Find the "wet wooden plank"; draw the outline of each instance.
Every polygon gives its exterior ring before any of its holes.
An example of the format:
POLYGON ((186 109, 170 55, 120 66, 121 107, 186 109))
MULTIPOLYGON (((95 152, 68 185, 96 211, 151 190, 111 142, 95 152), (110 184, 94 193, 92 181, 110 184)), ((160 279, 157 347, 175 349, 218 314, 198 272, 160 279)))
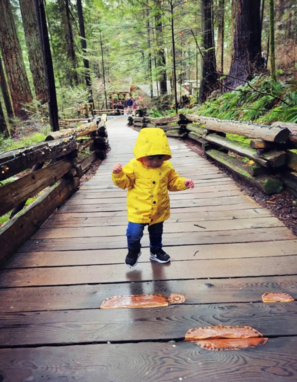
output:
MULTIPOLYGON (((250 200, 243 196, 235 196, 231 197, 220 198, 220 197, 209 199, 197 199, 171 200, 170 205, 171 209, 178 208, 204 207, 205 209, 210 206, 216 206, 220 209, 227 205, 235 205, 242 204, 241 209, 249 207, 253 207, 256 208, 260 206, 257 203, 250 200)), ((105 199, 100 199, 96 200, 90 199, 88 200, 82 200, 81 202, 75 203, 74 202, 68 203, 63 207, 63 211, 84 211, 93 212, 91 211, 104 212, 126 210, 126 199, 120 203, 116 203, 112 202, 108 203, 108 201, 104 202, 105 199)))
MULTIPOLYGON (((93 214, 70 214, 65 213, 63 214, 57 214, 53 215, 43 224, 42 229, 48 228, 69 227, 90 227, 98 226, 102 227, 107 226, 127 225, 127 218, 125 215, 113 217, 99 217, 93 217, 93 214)), ((177 214, 173 213, 166 223, 166 225, 173 222, 200 222, 217 220, 215 221, 222 221, 248 219, 256 219, 271 216, 269 211, 264 208, 260 209, 252 209, 233 211, 220 211, 200 212, 198 217, 196 213, 189 212, 186 214, 177 214)))
MULTIPOLYGON (((218 231, 214 234, 213 232, 206 232, 202 231, 196 234, 190 233, 184 233, 182 236, 175 233, 166 233, 163 237, 163 246, 176 246, 211 244, 262 242, 268 241, 289 240, 297 238, 287 227, 278 227, 276 228, 257 228, 257 236, 254 229, 244 229, 231 231, 218 231)), ((36 240, 32 239, 27 241, 23 246, 21 250, 24 252, 33 251, 51 251, 78 250, 107 249, 126 248, 127 245, 126 241, 125 230, 119 230, 119 235, 112 238, 104 237, 83 237, 40 239, 36 240)), ((142 245, 144 248, 149 246, 149 236, 145 234, 142 240, 142 245)))
MULTIPOLYGON (((172 220, 185 221, 193 221, 193 218, 199 216, 199 219, 206 220, 221 219, 219 220, 236 219, 254 217, 272 216, 271 212, 264 208, 254 208, 248 207, 244 208, 240 208, 240 205, 229 205, 222 208, 217 208, 214 206, 210 206, 206 209, 199 207, 194 207, 190 209, 178 208, 171 210, 171 215, 168 222, 172 220)), ((86 221, 89 219, 99 219, 103 221, 103 223, 112 219, 120 218, 127 222, 127 212, 120 211, 118 212, 107 212, 103 213, 99 212, 72 212, 60 211, 60 208, 56 213, 49 218, 49 220, 53 219, 62 220, 76 218, 80 218, 86 221)))
POLYGON ((96 309, 100 306, 102 301, 107 298, 113 296, 136 294, 162 294, 167 297, 171 293, 183 293, 186 297, 185 305, 225 303, 240 303, 261 302, 261 295, 268 291, 289 293, 297 300, 297 280, 295 275, 293 276, 259 277, 228 279, 155 281, 131 283, 120 283, 87 285, 79 285, 44 287, 12 288, 5 288, 0 290, 0 312, 44 311, 61 310, 96 309))
MULTIPOLYGON (((244 219, 236 220, 208 221, 200 222, 198 219, 194 222, 182 222, 168 223, 164 225, 164 235, 168 233, 194 233, 233 230, 266 228, 273 227, 285 227, 283 223, 278 219, 274 217, 266 217, 268 218, 244 219)), ((121 235, 125 234, 127 224, 126 222, 121 225, 115 226, 105 226, 70 228, 66 228, 60 227, 48 229, 41 229, 32 236, 32 239, 64 238, 81 237, 104 237, 121 235)))
POLYGON ((194 305, 172 305, 167 307, 139 309, 121 309, 117 315, 114 310, 102 310, 98 309, 42 312, 4 313, 0 315, 1 319, 0 347, 48 345, 90 344, 112 341, 123 342, 155 340, 164 341, 184 339, 187 330, 193 327, 223 325, 244 325, 251 326, 265 336, 297 336, 297 302, 289 303, 267 304, 262 303, 244 304, 218 304, 198 306, 194 305), (14 334, 17 327, 17 336, 14 334))
MULTIPOLYGON (((297 274, 297 255, 290 256, 269 257, 255 258, 243 258, 227 259, 176 261, 163 265, 153 262, 146 262, 138 265, 135 269, 131 270, 124 264, 83 266, 67 267, 58 267, 14 269, 9 269, 0 271, 0 287, 18 287, 66 285, 123 282, 133 282, 159 280, 184 280, 235 277, 292 275, 297 274)), ((148 259, 150 253, 143 251, 143 259, 148 259)))
POLYGON ((124 382, 129 381, 151 382, 194 381, 213 382, 217 380, 221 382, 253 381, 272 382, 296 381, 297 369, 296 337, 270 338, 265 346, 245 351, 219 352, 208 352, 191 343, 184 342, 172 343, 163 343, 109 344, 82 346, 52 347, 46 347, 23 349, 0 349, 1 361, 1 374, 4 382, 40 381, 46 379, 56 381, 69 380, 74 381, 92 382, 97 381, 100 375, 100 381, 124 382))
MULTIPOLYGON (((287 241, 282 241, 258 243, 223 244, 184 246, 182 251, 180 247, 166 247, 166 249, 171 256, 173 261, 188 260, 205 260, 229 258, 254 257, 267 257, 282 256, 297 255, 297 240, 289 240, 287 241)), ((71 251, 36 252, 18 253, 5 264, 2 268, 18 268, 62 266, 113 264, 123 264, 128 249, 123 248, 122 249, 71 251)), ((143 256, 139 258, 139 263, 150 261, 147 257, 143 256)))

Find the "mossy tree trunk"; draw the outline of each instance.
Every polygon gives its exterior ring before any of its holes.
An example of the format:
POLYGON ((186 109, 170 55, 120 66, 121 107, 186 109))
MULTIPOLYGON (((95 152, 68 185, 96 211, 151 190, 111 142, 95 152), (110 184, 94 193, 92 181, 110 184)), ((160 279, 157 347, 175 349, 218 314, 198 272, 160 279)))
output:
POLYGON ((49 107, 50 123, 53 131, 59 131, 58 114, 58 109, 56 93, 54 73, 50 46, 47 25, 44 4, 43 0, 34 0, 35 9, 37 17, 38 26, 40 39, 45 67, 46 78, 48 91, 48 103, 49 107))
POLYGON ((42 104, 48 102, 48 95, 46 79, 45 74, 45 70, 40 41, 36 14, 34 4, 34 0, 19 0, 25 34, 29 57, 30 67, 32 74, 35 91, 36 99, 42 103, 42 104))
POLYGON ((156 32, 157 54, 157 66, 162 69, 161 72, 159 81, 160 83, 160 92, 161 96, 165 94, 167 94, 167 84, 166 63, 166 59, 163 40, 163 30, 162 17, 163 13, 162 8, 162 4, 161 0, 155 0, 155 28, 156 32))
POLYGON ((5 118, 1 102, 0 103, 0 132, 5 138, 9 136, 9 134, 5 118))
POLYGON ((7 84, 3 66, 1 56, 0 58, 0 86, 2 90, 2 93, 5 106, 8 117, 10 121, 14 116, 13 109, 10 98, 9 90, 7 84))
POLYGON ((275 26, 274 22, 275 18, 274 13, 274 0, 270 0, 269 5, 269 18, 270 22, 269 31, 270 51, 270 63, 271 77, 272 81, 276 82, 277 78, 276 79, 276 74, 275 53, 275 26))
POLYGON ((217 80, 216 61, 214 39, 213 27, 212 4, 212 0, 202 0, 201 3, 202 28, 203 38, 203 56, 202 79, 200 89, 199 98, 200 102, 204 102, 206 99, 217 86, 217 80))
POLYGON ((251 79, 254 74, 263 69, 263 60, 261 56, 261 32, 260 9, 260 0, 237 0, 236 21, 236 26, 234 36, 234 53, 229 74, 230 76, 226 81, 226 86, 232 88, 236 87, 243 84, 245 80, 251 79))
POLYGON ((16 28, 13 17, 12 8, 9 0, 0 0, 0 13, 1 17, 0 26, 0 46, 5 67, 9 87, 14 111, 17 117, 25 119, 28 117, 27 113, 22 108, 24 104, 32 102, 33 99, 23 59, 21 47, 18 38, 16 28))
POLYGON ((220 63, 219 70, 223 75, 224 71, 224 35, 225 15, 225 0, 219 0, 218 6, 217 19, 218 30, 217 49, 217 57, 220 63))
POLYGON ((84 18, 83 13, 82 2, 81 0, 77 0, 77 8, 79 24, 80 36, 81 45, 83 53, 83 62, 85 70, 85 73, 84 73, 86 85, 88 87, 89 91, 89 103, 93 103, 92 86, 90 74, 90 68, 89 61, 87 57, 87 44, 85 30, 84 18))

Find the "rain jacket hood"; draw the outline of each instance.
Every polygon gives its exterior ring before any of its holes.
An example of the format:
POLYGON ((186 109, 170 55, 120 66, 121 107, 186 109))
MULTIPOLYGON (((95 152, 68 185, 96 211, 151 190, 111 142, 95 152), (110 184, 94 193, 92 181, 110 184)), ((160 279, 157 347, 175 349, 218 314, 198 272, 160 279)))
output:
POLYGON ((137 138, 133 151, 136 159, 139 160, 144 157, 148 156, 161 155, 165 156, 164 160, 168 160, 172 157, 166 134, 162 129, 158 128, 143 128, 140 132, 137 138))

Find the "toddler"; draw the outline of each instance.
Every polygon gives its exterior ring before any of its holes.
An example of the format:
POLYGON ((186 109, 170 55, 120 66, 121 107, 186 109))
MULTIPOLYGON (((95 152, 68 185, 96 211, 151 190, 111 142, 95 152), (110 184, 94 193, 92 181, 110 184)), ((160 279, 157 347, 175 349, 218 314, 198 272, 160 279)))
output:
POLYGON ((148 225, 148 229, 150 241, 150 260, 160 263, 169 263, 170 257, 162 248, 162 244, 163 222, 169 218, 170 214, 170 204, 168 191, 180 191, 190 188, 194 188, 194 182, 190 179, 180 177, 175 171, 171 163, 168 161, 171 157, 171 152, 166 135, 162 129, 158 128, 145 128, 140 131, 133 151, 135 158, 123 167, 120 163, 116 163, 113 167, 112 174, 112 179, 115 185, 123 189, 128 189, 127 201, 128 223, 127 232, 128 252, 125 262, 130 268, 135 266, 141 254, 141 246, 140 242, 143 235, 144 226, 148 225))

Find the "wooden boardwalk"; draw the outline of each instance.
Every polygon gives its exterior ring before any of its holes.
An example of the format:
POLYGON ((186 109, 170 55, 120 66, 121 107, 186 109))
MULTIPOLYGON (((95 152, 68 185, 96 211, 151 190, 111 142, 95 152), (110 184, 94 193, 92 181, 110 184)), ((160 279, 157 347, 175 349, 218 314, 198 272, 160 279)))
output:
POLYGON ((230 178, 204 159, 188 149, 184 142, 170 139, 173 156, 172 163, 181 175, 193 178, 196 189, 171 194, 171 217, 165 224, 163 242, 172 258, 171 264, 162 265, 149 262, 147 232, 143 240, 143 254, 135 270, 130 271, 124 263, 126 252, 126 193, 112 185, 110 174, 115 161, 124 164, 130 160, 137 133, 125 126, 127 118, 121 117, 108 122, 108 130, 112 149, 94 177, 88 182, 58 211, 45 224, 11 259, 0 272, 0 296, 1 318, 0 343, 0 381, 10 382, 49 381, 114 382, 221 381, 243 382, 260 381, 297 381, 297 302, 270 304, 261 303, 261 294, 268 291, 287 292, 297 299, 297 241, 292 232, 266 210, 245 195, 230 178), (188 328, 212 325, 248 325, 260 331, 269 340, 265 346, 247 350, 211 352, 183 340, 188 328), (109 296, 156 293, 166 296, 173 292, 185 294, 187 299, 184 304, 165 307, 140 309, 100 310, 101 302, 109 296))

